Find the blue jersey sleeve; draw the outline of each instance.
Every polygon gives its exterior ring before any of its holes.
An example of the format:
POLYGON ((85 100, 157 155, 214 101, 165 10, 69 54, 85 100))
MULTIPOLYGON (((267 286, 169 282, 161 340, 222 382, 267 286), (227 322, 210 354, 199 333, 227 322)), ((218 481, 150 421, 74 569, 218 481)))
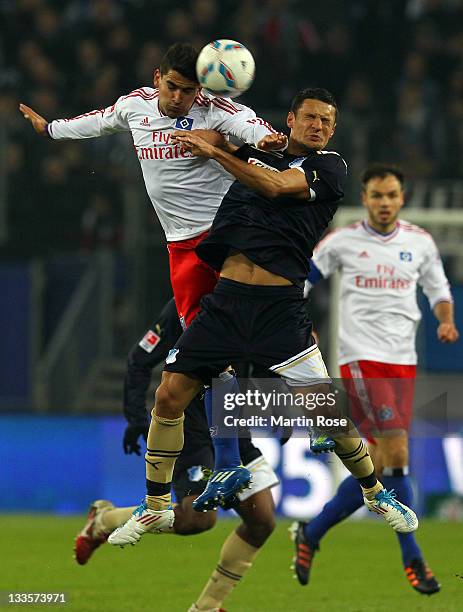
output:
POLYGON ((312 259, 309 260, 310 270, 307 279, 311 286, 315 285, 315 284, 323 278, 323 276, 320 270, 319 269, 315 264, 312 259))

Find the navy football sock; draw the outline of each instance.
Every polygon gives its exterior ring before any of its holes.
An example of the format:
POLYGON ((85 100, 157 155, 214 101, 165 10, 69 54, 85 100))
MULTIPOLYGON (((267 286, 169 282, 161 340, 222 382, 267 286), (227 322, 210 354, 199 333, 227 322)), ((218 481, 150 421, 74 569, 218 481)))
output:
MULTIPOLYGON (((398 500, 408 506, 412 508, 413 500, 413 494, 409 478, 407 474, 408 469, 398 469, 384 468, 381 481, 387 490, 394 489, 398 500), (399 473, 399 475, 383 475, 391 472, 395 474, 399 473)), ((413 533, 397 533, 402 555, 404 566, 408 566, 412 559, 422 558, 422 553, 416 541, 413 533)))
POLYGON ((364 504, 362 490, 357 480, 353 476, 349 476, 340 484, 334 497, 326 504, 320 514, 310 521, 303 531, 312 546, 316 546, 327 531, 336 524, 349 516, 364 504))
POLYGON ((214 469, 219 470, 225 468, 235 467, 241 465, 241 460, 239 450, 238 431, 237 427, 226 427, 229 434, 236 434, 232 437, 223 438, 218 436, 213 425, 213 399, 215 411, 220 410, 221 416, 218 420, 221 424, 225 415, 238 417, 239 415, 234 412, 240 409, 237 406, 234 410, 225 412, 224 407, 224 395, 230 393, 235 394, 239 392, 239 387, 235 376, 228 373, 224 373, 220 376, 223 379, 221 384, 215 383, 214 394, 211 387, 206 389, 204 401, 206 410, 207 418, 210 429, 212 442, 214 447, 215 459, 215 464, 214 469))

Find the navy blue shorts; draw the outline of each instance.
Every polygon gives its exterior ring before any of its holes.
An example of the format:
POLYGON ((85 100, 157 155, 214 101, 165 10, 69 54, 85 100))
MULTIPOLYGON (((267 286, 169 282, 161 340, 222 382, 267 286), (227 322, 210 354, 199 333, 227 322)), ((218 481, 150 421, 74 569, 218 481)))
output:
POLYGON ((311 336, 312 326, 307 318, 302 290, 294 286, 261 286, 249 285, 221 278, 213 292, 203 297, 201 301, 201 310, 170 352, 166 360, 165 370, 169 372, 185 373, 198 377, 204 384, 208 384, 232 363, 243 362, 251 362, 266 369, 281 363, 306 350, 314 344, 311 336))

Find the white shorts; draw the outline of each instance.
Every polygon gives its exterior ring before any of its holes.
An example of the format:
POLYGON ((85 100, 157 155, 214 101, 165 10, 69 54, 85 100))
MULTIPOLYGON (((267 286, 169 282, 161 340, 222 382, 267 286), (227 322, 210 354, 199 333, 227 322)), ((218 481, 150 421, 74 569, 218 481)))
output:
POLYGON ((246 465, 245 467, 251 472, 252 476, 251 487, 238 494, 239 501, 245 501, 253 495, 267 488, 270 488, 279 484, 279 479, 263 455, 261 455, 246 465))
POLYGON ((313 344, 308 348, 281 363, 271 366, 269 369, 282 377, 289 386, 309 386, 324 383, 331 383, 322 355, 317 345, 313 344))

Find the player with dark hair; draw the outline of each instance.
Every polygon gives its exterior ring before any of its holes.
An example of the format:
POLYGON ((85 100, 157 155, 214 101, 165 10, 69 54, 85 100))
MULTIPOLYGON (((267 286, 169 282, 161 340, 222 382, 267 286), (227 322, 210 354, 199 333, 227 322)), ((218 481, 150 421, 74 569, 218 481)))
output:
MULTIPOLYGON (((200 130, 203 137, 223 146, 223 135, 232 135, 244 142, 265 146, 265 138, 271 136, 272 146, 284 146, 286 139, 277 134, 273 128, 246 106, 202 91, 196 76, 197 51, 188 43, 178 43, 170 47, 161 61, 160 68, 154 71, 154 87, 141 87, 120 98, 110 107, 85 113, 71 119, 62 119, 49 122, 28 106, 20 103, 20 110, 39 135, 58 139, 79 139, 97 137, 122 132, 131 132, 135 150, 140 163, 147 192, 167 237, 171 280, 179 317, 183 327, 187 326, 197 314, 201 296, 211 292, 217 281, 217 273, 196 256, 195 247, 208 232, 223 196, 233 180, 216 162, 197 158, 180 146, 172 137, 175 131, 200 130)), ((230 547, 224 546, 227 559, 237 566, 247 568, 251 550, 256 552, 251 535, 249 544, 241 538, 230 547)), ((151 532, 173 528, 174 512, 160 520, 151 523, 151 532)), ((157 468, 147 451, 146 458, 147 480, 153 477, 157 468)), ((260 544, 269 535, 260 537, 260 544)), ((182 428, 183 417, 177 422, 182 428)), ((205 524, 211 519, 202 519, 205 524)))
MULTIPOLYGON (((276 133, 268 123, 257 117, 251 109, 238 103, 203 92, 196 78, 195 68, 197 51, 188 43, 177 43, 169 48, 161 62, 161 68, 154 71, 155 89, 143 87, 119 98, 113 106, 68 119, 49 122, 22 103, 20 109, 39 134, 48 135, 55 139, 70 139, 89 138, 130 130, 141 166, 146 187, 154 208, 166 233, 171 282, 178 313, 183 329, 191 322, 199 310, 201 297, 211 292, 217 281, 218 273, 198 258, 194 249, 207 234, 222 198, 232 182, 232 177, 218 164, 211 160, 196 158, 171 137, 176 130, 187 132, 201 130, 201 135, 213 143, 226 147, 223 134, 230 134, 244 142, 273 147, 286 145, 286 138, 276 133)), ((147 453, 147 477, 149 481, 155 470, 147 453)), ((229 384, 237 386, 235 378, 229 375, 229 384)), ((206 402, 211 392, 206 391, 206 402)), ((239 456, 237 445, 233 450, 239 456)))
MULTIPOLYGON (((404 175, 396 166, 375 163, 366 169, 362 177, 362 201, 367 213, 367 219, 331 233, 315 248, 308 282, 312 284, 340 269, 342 274, 339 310, 339 360, 342 377, 351 401, 353 419, 370 443, 369 449, 378 475, 385 487, 394 489, 399 500, 409 506, 414 503, 408 472, 408 432, 412 417, 414 384, 417 358, 415 347, 416 329, 421 316, 416 301, 417 284, 421 285, 439 323, 437 334, 440 342, 455 342, 459 336, 454 322, 452 297, 439 254, 431 235, 421 228, 399 219, 404 200, 404 175)), ((350 476, 341 483, 335 496, 310 523, 300 522, 296 527, 297 552, 304 547, 304 556, 296 555, 296 574, 301 584, 307 584, 313 557, 324 534, 333 526, 362 506, 362 492, 356 481, 350 476)), ((428 567, 412 533, 397 533, 407 580, 416 591, 428 595, 439 591, 439 584, 428 567)))
MULTIPOLYGON (((202 299, 200 312, 169 354, 158 391, 148 438, 148 455, 158 468, 148 484, 146 500, 126 523, 110 535, 109 542, 118 546, 137 541, 146 531, 146 523, 160 520, 172 513, 170 493, 173 470, 183 444, 182 415, 187 405, 204 384, 219 376, 230 362, 252 361, 280 376, 292 387, 307 387, 329 380, 320 352, 311 335, 311 327, 304 312, 303 285, 308 273, 307 259, 334 214, 343 195, 347 164, 338 154, 324 149, 336 129, 336 110, 334 106, 319 99, 319 90, 306 90, 306 96, 296 112, 289 111, 287 123, 291 131, 287 153, 267 153, 245 144, 233 155, 205 142, 199 135, 176 133, 176 140, 195 155, 214 159, 237 178, 223 200, 209 235, 197 247, 198 256, 220 273, 220 280, 213 292, 202 299)), ((417 528, 415 514, 389 494, 376 479, 372 462, 361 440, 353 435, 336 438, 336 453, 360 484, 368 507, 379 513, 397 530, 407 532, 417 528)), ((204 493, 194 503, 195 509, 208 510, 223 502, 231 491, 245 469, 236 464, 215 470, 204 493)))
POLYGON ((91 138, 122 132, 131 132, 136 153, 140 162, 147 191, 167 238, 172 287, 181 323, 186 328, 198 311, 201 296, 211 291, 217 282, 217 274, 197 258, 194 249, 210 228, 216 212, 232 181, 230 175, 217 164, 208 160, 195 158, 171 138, 174 130, 190 131, 200 129, 202 136, 217 144, 223 141, 221 134, 234 136, 245 143, 256 144, 267 136, 277 134, 269 124, 256 116, 250 108, 224 98, 213 96, 202 90, 197 80, 195 68, 198 52, 188 43, 176 43, 169 48, 154 73, 154 88, 141 87, 120 98, 110 107, 85 113, 71 119, 64 119, 48 122, 29 107, 21 103, 20 110, 40 135, 59 140, 91 138))
POLYGON ((338 119, 339 111, 336 100, 332 93, 323 88, 306 88, 299 91, 293 99, 291 104, 290 111, 294 117, 307 99, 315 99, 331 106, 334 110, 334 120, 336 124, 338 119))
MULTIPOLYGON (((233 507, 243 521, 228 537, 223 546, 218 565, 196 603, 199 609, 218 608, 230 590, 237 585, 244 572, 250 568, 259 550, 271 534, 275 525, 273 499, 269 489, 278 483, 278 478, 247 433, 240 440, 240 457, 253 475, 253 488, 240 493, 233 507)), ((216 521, 216 513, 200 513, 193 511, 192 501, 205 490, 206 483, 205 470, 212 470, 214 463, 214 455, 203 402, 199 394, 193 400, 186 411, 184 425, 185 443, 173 473, 173 487, 177 503, 174 508, 175 518, 172 529, 167 526, 162 527, 158 533, 189 535, 200 533, 213 527, 216 521)), ((145 402, 153 368, 165 359, 169 350, 183 333, 178 318, 174 300, 171 299, 144 335, 132 348, 129 353, 124 388, 124 414, 128 422, 123 439, 124 452, 140 454, 139 437, 147 437, 149 425, 145 402)), ((75 540, 75 554, 78 564, 86 564, 95 550, 107 540, 108 536, 128 519, 136 507, 117 508, 109 500, 96 500, 91 506, 86 524, 75 540)))
POLYGON ((181 75, 190 81, 195 83, 197 82, 196 67, 198 56, 196 49, 187 43, 175 43, 167 50, 160 62, 159 70, 161 75, 166 75, 172 71, 181 75))

